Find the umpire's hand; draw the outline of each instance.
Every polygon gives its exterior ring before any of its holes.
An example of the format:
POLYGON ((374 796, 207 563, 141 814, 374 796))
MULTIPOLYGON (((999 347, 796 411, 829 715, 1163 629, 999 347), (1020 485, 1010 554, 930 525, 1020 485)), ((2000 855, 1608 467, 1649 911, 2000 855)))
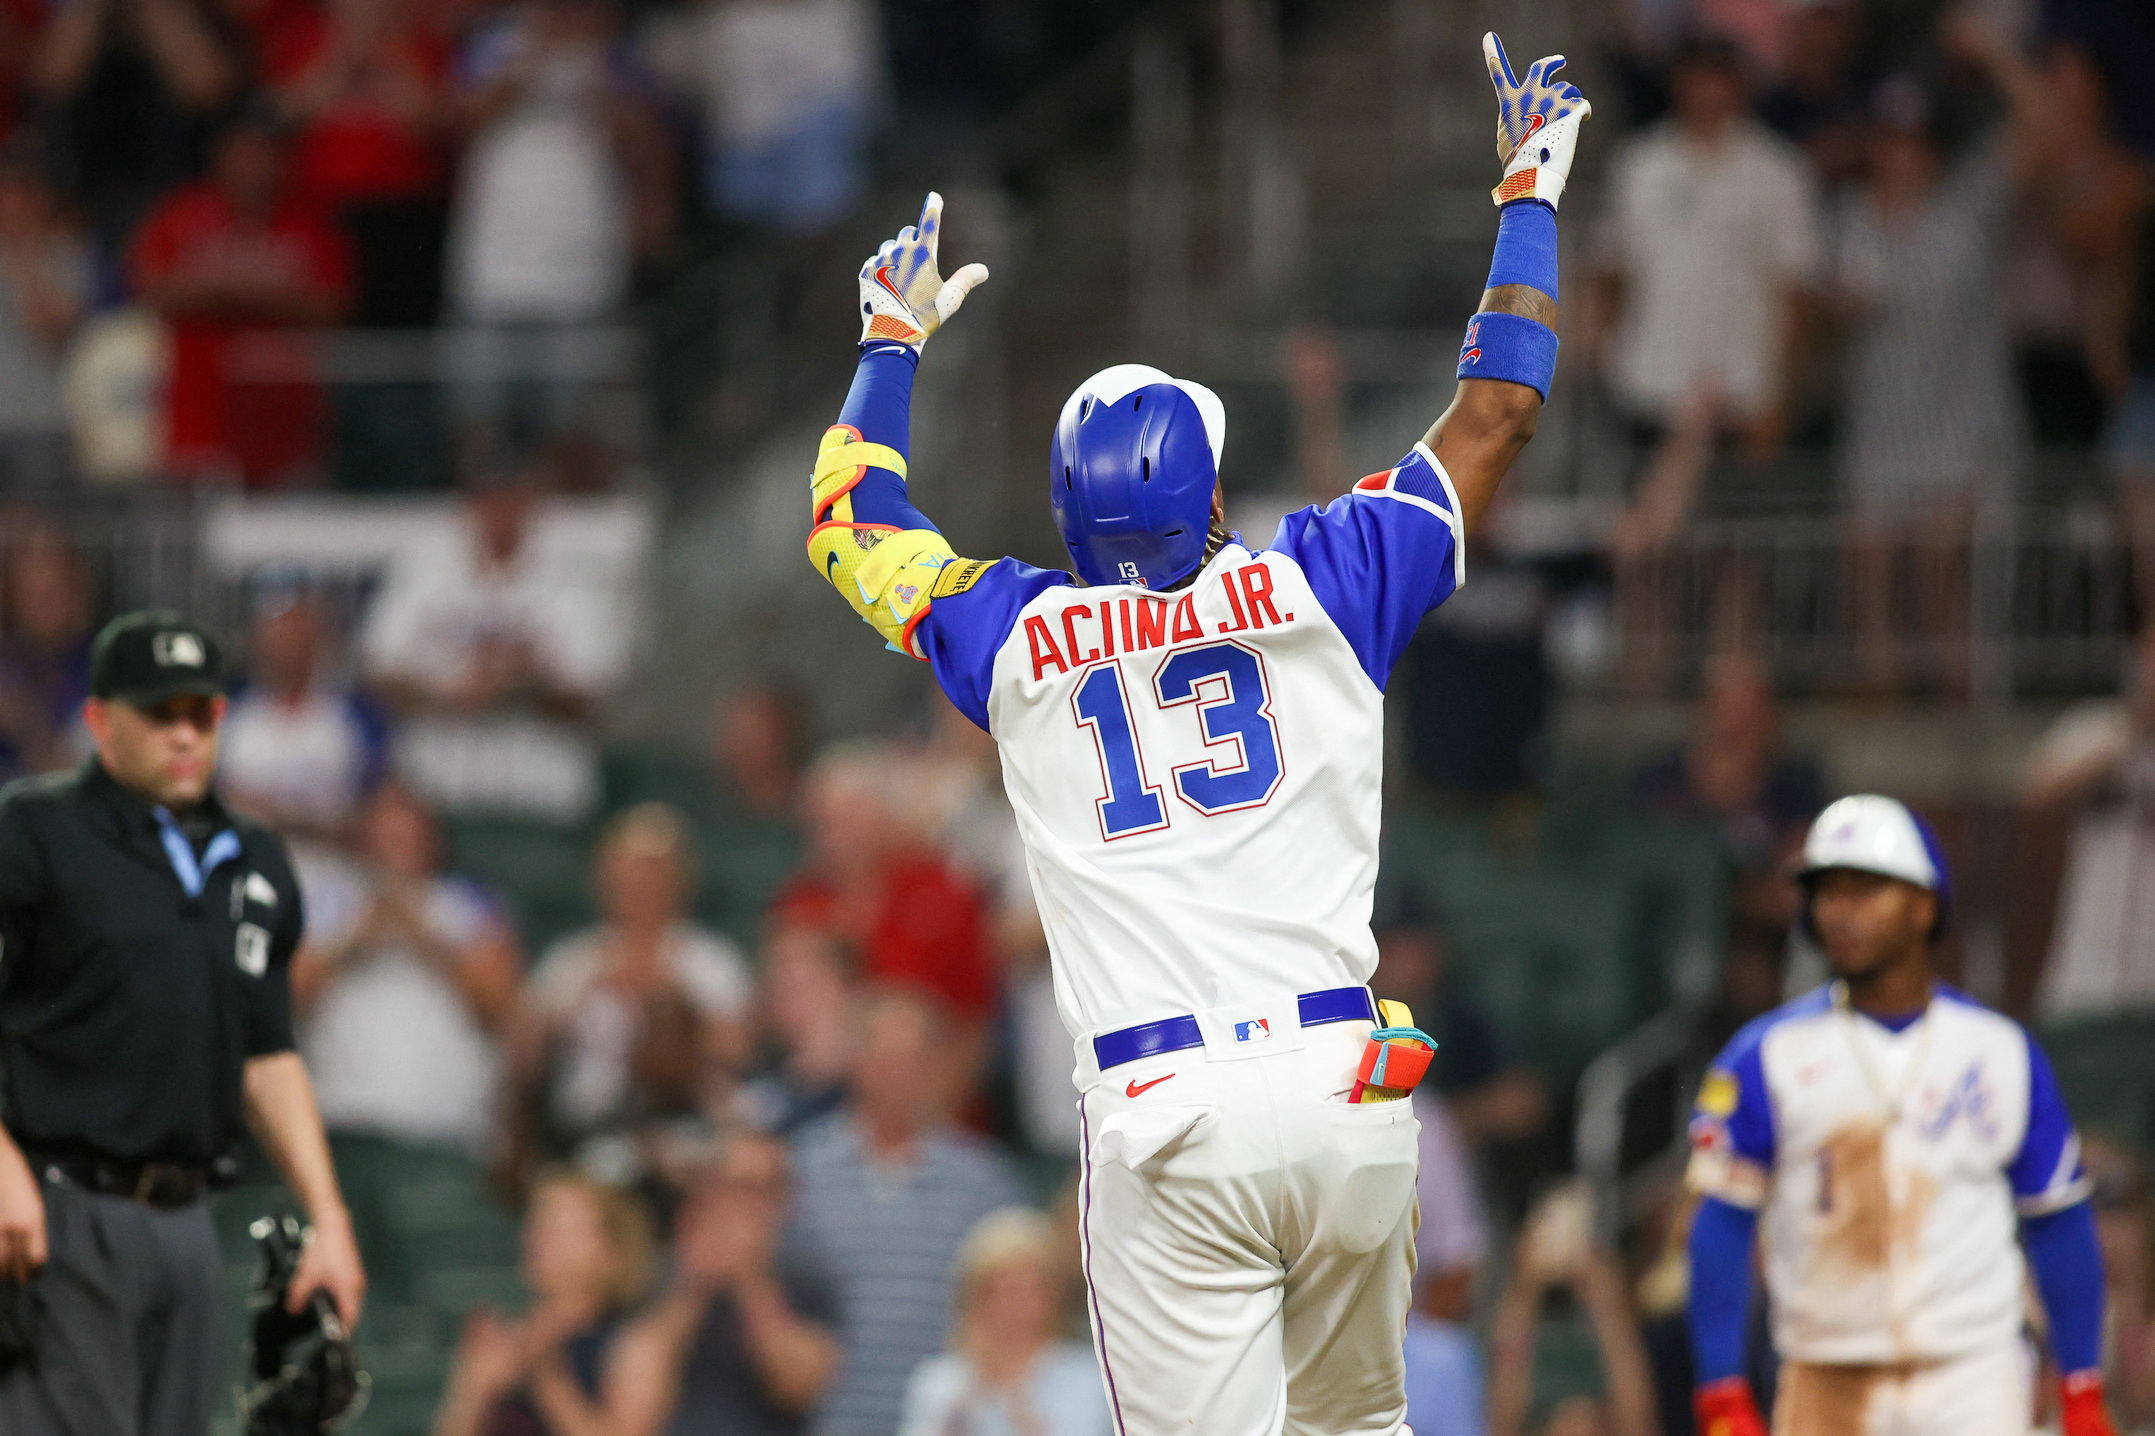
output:
POLYGON ((358 1324, 367 1283, 359 1251, 348 1216, 340 1209, 323 1215, 312 1222, 308 1241, 288 1287, 287 1310, 299 1312, 316 1292, 326 1292, 348 1331, 358 1324))
POLYGON ((38 1182, 21 1152, 4 1132, 0 1132, 0 1279, 25 1282, 47 1261, 47 1238, 44 1206, 38 1182))

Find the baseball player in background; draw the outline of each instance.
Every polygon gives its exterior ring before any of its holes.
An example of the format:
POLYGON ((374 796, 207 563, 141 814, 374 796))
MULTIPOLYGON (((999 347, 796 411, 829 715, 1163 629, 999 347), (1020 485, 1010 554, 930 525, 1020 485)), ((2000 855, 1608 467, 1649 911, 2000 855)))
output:
POLYGON ((1417 1126, 1405 1097, 1431 1050, 1404 1012, 1380 1014, 1366 986, 1376 961, 1369 920, 1378 855, 1383 684, 1419 621, 1463 581, 1464 539, 1533 429, 1554 369, 1558 294, 1555 213, 1588 105, 1549 56, 1517 78, 1493 35, 1483 49, 1499 97, 1500 225, 1489 281, 1462 347, 1454 402, 1395 468, 1366 477, 1327 507, 1291 514, 1260 550, 1225 530, 1219 476, 1226 414, 1210 389, 1136 364, 1096 373, 1069 398, 1051 442, 1049 499, 1077 575, 1005 560, 962 560, 908 499, 905 481, 909 394, 922 347, 987 273, 978 264, 939 276, 940 197, 861 269, 862 357, 839 423, 827 431, 813 472, 811 561, 892 647, 927 662, 952 703, 996 737, 1051 952, 1058 1006, 1075 1039, 1084 1141, 1082 1249, 1101 1364, 1121 1436, 1391 1433, 1404 1429, 1402 1331, 1410 1297, 1417 1126))
POLYGON ((1765 1429, 1742 1371, 1756 1228, 1781 1366, 1772 1427, 1777 1436, 2026 1436, 2032 1426, 2034 1361, 2022 1338, 2025 1274, 2032 1267, 2061 1373, 2064 1436, 2113 1436, 2099 1372, 2104 1280, 2078 1143, 2045 1056, 2022 1027, 1935 980, 1930 952, 1949 915, 1949 873, 1930 830, 1901 802, 1866 794, 1832 803, 1810 830, 1802 858, 1803 918, 1823 949, 1836 980, 1751 1023, 1729 1043, 1703 1083, 1693 1124, 1689 1183, 1704 1196, 1691 1234, 1691 1335, 1698 1377, 1696 1404, 1701 1436, 1761 1436, 1765 1429))

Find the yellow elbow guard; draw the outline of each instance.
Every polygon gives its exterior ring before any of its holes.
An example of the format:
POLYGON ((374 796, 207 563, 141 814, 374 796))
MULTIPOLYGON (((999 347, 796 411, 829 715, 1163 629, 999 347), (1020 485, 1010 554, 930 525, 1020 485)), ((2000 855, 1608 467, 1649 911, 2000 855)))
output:
POLYGON ((915 643, 913 630, 929 608, 930 589, 944 567, 955 560, 955 554, 941 534, 929 529, 898 530, 831 520, 817 526, 808 537, 810 559, 861 617, 895 649, 923 659, 926 655, 915 643))
MULTIPOLYGON (((915 630, 929 609, 932 589, 957 557, 941 534, 932 529, 907 529, 856 522, 849 493, 871 465, 905 476, 905 459, 888 446, 864 442, 852 427, 840 425, 825 431, 812 478, 812 528, 807 545, 811 561, 852 607, 894 649, 921 660, 927 656, 915 640, 915 630)), ((951 570, 952 577, 974 577, 986 565, 974 564, 971 571, 951 570)), ((946 592, 963 590, 945 583, 946 592)))

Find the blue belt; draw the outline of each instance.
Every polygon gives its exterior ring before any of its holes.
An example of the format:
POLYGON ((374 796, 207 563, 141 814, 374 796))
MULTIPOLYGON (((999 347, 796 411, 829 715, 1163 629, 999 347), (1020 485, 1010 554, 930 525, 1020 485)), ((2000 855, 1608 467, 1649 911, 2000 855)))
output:
MULTIPOLYGON (((1098 1067, 1103 1071, 1147 1056, 1203 1046, 1204 1039, 1196 1016, 1181 1015, 1098 1035, 1092 1040, 1098 1067)), ((1375 1012, 1367 987, 1353 986, 1303 993, 1297 998, 1301 1027, 1357 1020, 1375 1021, 1375 1012)))

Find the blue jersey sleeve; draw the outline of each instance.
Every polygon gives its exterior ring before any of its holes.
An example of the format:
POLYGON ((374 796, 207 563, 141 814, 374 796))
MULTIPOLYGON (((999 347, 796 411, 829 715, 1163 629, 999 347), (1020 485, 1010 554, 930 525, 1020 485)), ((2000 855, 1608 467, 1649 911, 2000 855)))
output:
POLYGON ((1757 1218, 1755 1211, 1709 1196, 1702 1201, 1694 1215, 1688 1245, 1690 1278, 1687 1317, 1693 1355, 1695 1384, 1702 1385, 1745 1374, 1752 1280, 1752 1257, 1757 1218))
POLYGON ((2007 1173, 2018 1211, 2024 1216, 2037 1216, 2069 1207, 2087 1198, 2091 1186, 2080 1156, 2079 1143, 2047 1057, 2031 1036, 2027 1036, 2028 1088, 2028 1118, 2021 1145, 2007 1173))
POLYGON ((1763 1042, 1772 1022, 1771 1014, 1743 1028, 1716 1059, 1701 1086, 1690 1127, 1691 1159, 1686 1180, 1694 1190, 1737 1207, 1755 1208, 1763 1203, 1776 1153, 1773 1110, 1762 1061, 1763 1042))
POLYGON ((920 627, 923 648, 939 683, 954 705, 984 731, 989 728, 988 701, 996 656, 1016 626, 1018 614, 1031 599, 1050 588, 1069 585, 1073 581, 1068 573, 1041 570, 1010 557, 995 561, 958 560, 945 569, 932 590, 929 610, 920 627))
POLYGON ((1426 447, 1419 444, 1391 470, 1369 476, 1323 509, 1308 508, 1286 516, 1269 547, 1298 563, 1327 615, 1347 639, 1371 680, 1381 689, 1424 616, 1464 582, 1463 522, 1451 481, 1426 447))

